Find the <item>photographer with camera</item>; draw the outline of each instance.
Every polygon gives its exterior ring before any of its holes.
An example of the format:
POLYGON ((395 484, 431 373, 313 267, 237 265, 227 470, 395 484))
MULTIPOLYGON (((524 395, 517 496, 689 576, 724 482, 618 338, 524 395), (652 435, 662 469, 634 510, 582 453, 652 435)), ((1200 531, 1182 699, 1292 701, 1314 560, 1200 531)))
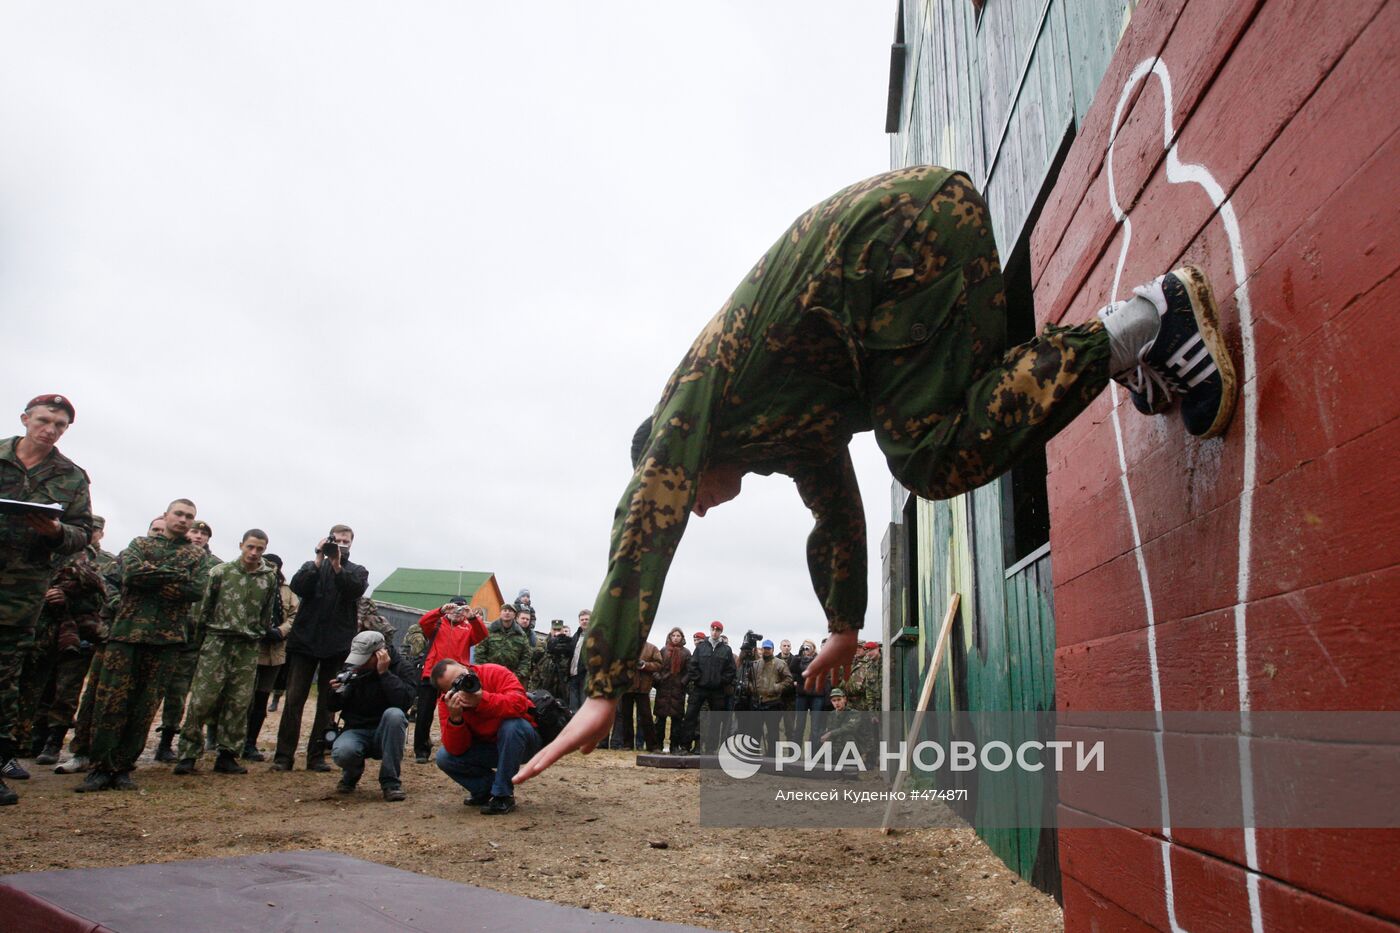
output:
POLYGON ((458 596, 446 604, 423 615, 416 624, 425 640, 417 693, 417 710, 414 735, 414 750, 417 763, 426 764, 432 751, 430 734, 439 692, 433 687, 430 677, 434 665, 442 658, 470 657, 471 648, 488 637, 483 608, 470 608, 465 597, 458 596))
POLYGON ((331 758, 343 771, 335 791, 344 794, 352 794, 362 774, 366 758, 380 759, 379 779, 384 800, 391 802, 403 801, 406 796, 401 786, 400 771, 407 734, 407 711, 414 701, 415 688, 398 675, 398 657, 379 631, 369 630, 356 635, 342 669, 329 683, 328 709, 341 714, 345 728, 338 732, 332 725, 324 738, 331 747, 331 758))
POLYGON ((326 702, 331 692, 330 682, 357 633, 358 601, 368 587, 368 569, 348 560, 355 533, 346 525, 334 525, 329 534, 316 545, 314 560, 305 562, 292 578, 291 588, 301 601, 287 641, 287 687, 272 768, 276 771, 291 770, 300 735, 303 709, 313 682, 317 685, 316 711, 306 753, 306 770, 327 772, 331 769, 324 759, 327 750, 323 738, 331 716, 326 702))
POLYGON ((436 756, 436 766, 471 794, 463 804, 479 808, 483 815, 503 815, 515 809, 512 780, 522 764, 538 751, 542 744, 531 711, 532 705, 517 677, 506 667, 492 663, 467 666, 451 658, 438 661, 430 672, 433 685, 443 694, 438 703, 442 744, 436 756))

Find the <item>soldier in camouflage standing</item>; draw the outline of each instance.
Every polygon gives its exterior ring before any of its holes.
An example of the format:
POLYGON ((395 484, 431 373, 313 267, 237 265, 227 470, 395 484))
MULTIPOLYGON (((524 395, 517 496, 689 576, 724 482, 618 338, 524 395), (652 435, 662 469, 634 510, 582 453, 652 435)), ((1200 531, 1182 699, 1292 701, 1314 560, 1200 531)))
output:
POLYGON ((247 712, 254 688, 261 642, 274 627, 280 595, 277 567, 262 558, 268 543, 267 533, 255 528, 245 532, 240 542, 240 560, 219 564, 210 571, 197 623, 203 637, 181 734, 176 774, 192 774, 204 747, 203 728, 213 722, 217 745, 216 772, 236 774, 248 773, 237 759, 244 748, 248 723, 247 712))
POLYGON ((144 746, 181 646, 185 643, 191 605, 202 596, 201 573, 205 553, 185 538, 196 516, 196 506, 187 499, 175 499, 165 511, 163 536, 135 538, 120 556, 122 585, 120 604, 100 661, 91 714, 90 769, 77 792, 136 789, 130 775, 144 746))
POLYGON ((872 430, 894 477, 922 498, 949 498, 990 482, 1057 434, 1115 379, 1128 387, 1135 409, 1158 415, 1179 398, 1185 428, 1196 437, 1222 434, 1233 410, 1237 382, 1207 281, 1195 267, 1182 267, 1134 290, 1134 298, 1111 303, 1085 325, 1052 326, 1019 347, 1008 348, 1006 298, 987 206, 965 175, 944 168, 917 165, 853 184, 806 211, 769 249, 693 343, 633 439, 632 474, 616 510, 607 571, 598 595, 587 645, 590 699, 561 734, 516 776, 525 781, 569 751, 587 749, 605 734, 657 610, 667 572, 689 519, 739 495, 746 473, 790 475, 816 522, 807 542, 807 562, 832 635, 805 673, 812 684, 850 664, 867 608, 865 515, 847 445, 854 434, 872 430))
POLYGON ((474 664, 494 663, 510 669, 523 685, 528 682, 533 654, 529 639, 516 621, 516 612, 513 606, 506 604, 501 610, 500 618, 488 626, 489 636, 474 649, 474 664))
MULTIPOLYGON (((91 510, 88 478, 84 471, 61 454, 55 445, 75 419, 75 409, 66 396, 50 394, 31 399, 19 418, 26 432, 0 443, 0 499, 59 506, 50 513, 26 512, 20 506, 0 513, 0 763, 11 761, 20 752, 15 743, 19 704, 20 671, 31 644, 56 565, 67 555, 78 553, 88 545, 91 531, 91 510)), ((0 779, 0 805, 17 804, 18 796, 0 779)))
POLYGON ((285 640, 290 631, 299 606, 299 600, 288 585, 282 572, 283 560, 279 555, 265 553, 262 557, 276 569, 280 597, 274 605, 274 623, 260 640, 252 698, 248 710, 247 728, 242 759, 261 763, 267 758, 256 746, 268 710, 269 699, 286 661, 285 640))
MULTIPOLYGON (((156 761, 166 763, 176 761, 173 743, 180 730, 204 634, 198 613, 192 612, 185 644, 180 649, 163 699, 160 731, 161 739, 154 756, 156 761)), ((200 572, 200 586, 207 585, 209 573, 223 561, 208 548, 213 529, 205 521, 196 521, 186 536, 189 542, 204 551, 200 572)))
POLYGON ((851 666, 848 676, 840 685, 850 707, 858 711, 878 713, 882 708, 882 672, 880 652, 880 643, 869 640, 861 646, 851 666))
POLYGON ((35 643, 22 676, 20 722, 26 728, 32 723, 35 742, 42 743, 36 757, 36 764, 55 764, 65 735, 71 727, 82 679, 86 674, 92 644, 102 638, 101 615, 107 596, 104 582, 85 551, 68 557, 55 573, 45 597, 45 604, 36 630, 35 643))

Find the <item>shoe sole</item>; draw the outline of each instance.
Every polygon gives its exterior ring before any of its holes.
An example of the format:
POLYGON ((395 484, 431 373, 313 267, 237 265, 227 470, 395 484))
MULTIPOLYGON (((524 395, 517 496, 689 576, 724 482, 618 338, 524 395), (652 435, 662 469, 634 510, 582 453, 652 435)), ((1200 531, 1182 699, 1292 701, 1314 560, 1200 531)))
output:
POLYGON ((1222 435, 1230 422, 1235 408, 1238 386, 1233 359, 1219 324, 1217 308, 1210 285, 1202 271, 1194 265, 1186 265, 1172 272, 1183 282, 1202 339, 1209 351, 1221 377, 1221 398, 1215 417, 1207 430, 1198 436, 1204 440, 1222 435))

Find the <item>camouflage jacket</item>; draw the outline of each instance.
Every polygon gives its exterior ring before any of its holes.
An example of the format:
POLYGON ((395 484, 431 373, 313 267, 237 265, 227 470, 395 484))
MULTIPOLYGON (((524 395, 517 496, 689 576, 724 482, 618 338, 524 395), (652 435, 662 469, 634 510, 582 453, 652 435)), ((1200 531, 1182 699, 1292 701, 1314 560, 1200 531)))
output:
POLYGON ((176 645, 185 643, 191 607, 203 594, 200 572, 206 553, 183 538, 159 537, 136 537, 120 555, 122 587, 121 598, 108 641, 165 645, 176 645))
POLYGON ((428 647, 428 637, 423 633, 421 625, 417 622, 413 622, 406 631, 403 638, 401 654, 407 659, 416 662, 420 667, 426 658, 428 647))
POLYGON ((196 627, 201 633, 216 632, 249 640, 260 639, 273 624, 275 612, 274 601, 280 597, 276 567, 262 560, 258 568, 250 572, 243 567, 241 559, 217 564, 210 572, 196 627))
POLYGON ((879 711, 882 707, 882 668, 879 655, 862 655, 853 662, 849 676, 839 685, 846 693, 852 709, 870 711, 879 711))
POLYGON ((62 591, 66 600, 59 605, 45 603, 35 634, 35 644, 43 647, 50 638, 56 637, 61 627, 71 624, 80 638, 91 643, 99 642, 105 639, 105 627, 100 618, 106 602, 106 586, 85 551, 68 557, 55 572, 49 585, 62 591))
MULTIPOLYGON (((0 514, 0 594, 10 585, 29 586, 28 581, 42 582, 42 577, 56 569, 63 557, 82 551, 87 546, 92 527, 89 481, 84 471, 55 449, 42 461, 27 471, 19 459, 16 450, 21 437, 13 437, 0 443, 0 499, 60 504, 64 507, 60 520, 62 533, 58 539, 49 539, 32 530, 22 517, 0 514)), ((34 623, 26 600, 7 600, 0 598, 0 626, 27 626, 34 623)))
POLYGON ((475 646, 474 653, 474 664, 492 663, 506 667, 513 671, 523 684, 529 681, 533 652, 528 639, 519 625, 513 625, 509 631, 498 631, 489 635, 486 640, 475 646))
MULTIPOLYGON (((707 463, 727 462, 754 473, 790 475, 816 522, 806 544, 813 586, 833 632, 860 628, 866 609, 866 537, 864 512, 847 444, 854 434, 871 429, 879 413, 868 394, 868 355, 882 352, 882 362, 893 364, 898 348, 925 338, 934 309, 927 284, 939 276, 936 254, 913 252, 905 241, 916 220, 953 173, 938 167, 922 166, 883 174, 848 187, 808 210, 772 246, 698 336, 663 389, 636 467, 615 512, 606 576, 596 601, 588 634, 589 694, 611 698, 622 694, 655 615, 666 576, 696 499, 698 478, 707 463)), ((956 218, 948 218, 948 236, 959 236, 956 218)), ((949 288, 942 311, 959 296, 949 288)))
MULTIPOLYGON (((203 613, 197 610, 190 613, 187 627, 185 649, 190 650, 197 650, 203 640, 205 629, 203 613)), ((212 571, 225 562, 208 550, 207 545, 202 549, 202 557, 199 567, 197 580, 202 596, 207 589, 212 571)))

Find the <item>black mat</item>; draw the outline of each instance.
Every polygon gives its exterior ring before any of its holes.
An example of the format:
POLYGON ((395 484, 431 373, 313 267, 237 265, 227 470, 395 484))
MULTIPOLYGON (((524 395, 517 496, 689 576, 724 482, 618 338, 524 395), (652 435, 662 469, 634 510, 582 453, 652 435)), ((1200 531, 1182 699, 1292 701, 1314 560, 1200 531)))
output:
POLYGON ((334 853, 314 850, 108 868, 38 872, 0 876, 0 883, 36 896, 119 933, 186 933, 191 930, 246 931, 345 931, 349 933, 392 933, 463 930, 508 933, 530 930, 567 931, 617 931, 621 933, 680 933, 701 928, 636 919, 555 904, 420 875, 334 853))

